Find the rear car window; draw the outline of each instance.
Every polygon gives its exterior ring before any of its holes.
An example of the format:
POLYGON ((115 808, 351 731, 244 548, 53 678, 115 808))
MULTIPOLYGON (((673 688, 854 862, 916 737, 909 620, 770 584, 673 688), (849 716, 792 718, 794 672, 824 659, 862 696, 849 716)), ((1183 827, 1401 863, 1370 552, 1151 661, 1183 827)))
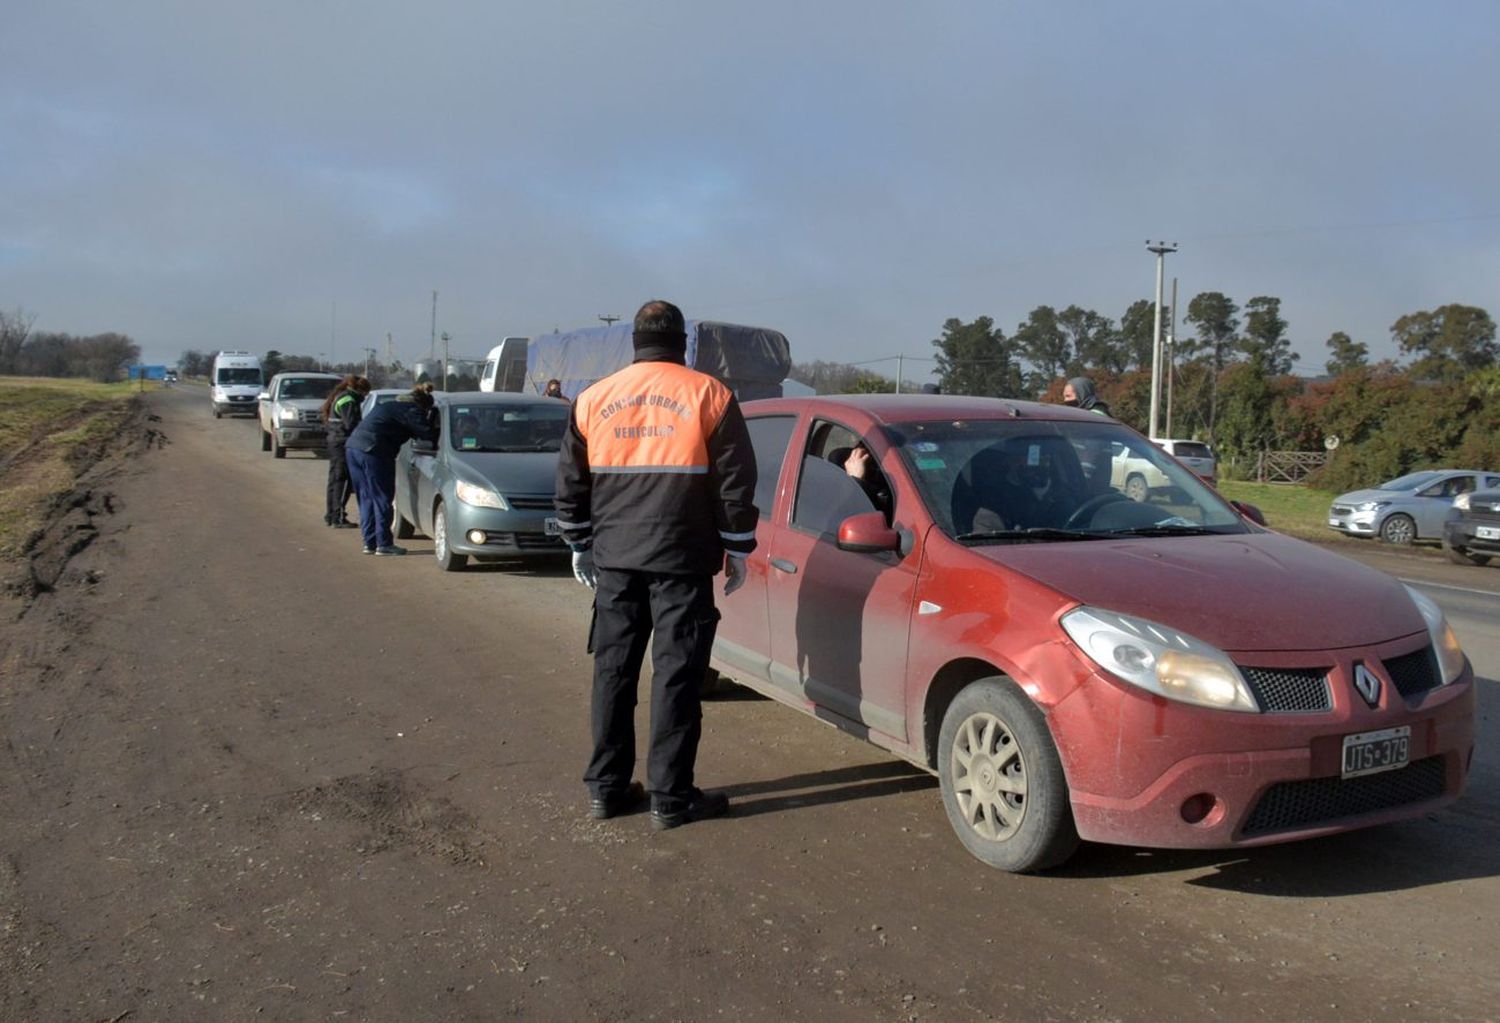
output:
POLYGON ((1177 457, 1198 458, 1208 459, 1213 457, 1211 451, 1207 445, 1199 442, 1176 442, 1173 446, 1173 452, 1177 457))

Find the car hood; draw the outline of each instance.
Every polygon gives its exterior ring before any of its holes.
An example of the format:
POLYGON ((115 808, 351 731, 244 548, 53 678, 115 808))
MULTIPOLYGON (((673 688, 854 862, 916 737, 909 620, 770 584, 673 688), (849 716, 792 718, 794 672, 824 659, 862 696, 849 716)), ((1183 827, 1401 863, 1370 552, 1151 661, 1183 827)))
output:
POLYGON ((527 495, 549 495, 554 492, 558 459, 558 452, 471 453, 449 452, 449 462, 456 475, 474 482, 483 482, 502 494, 527 495))
POLYGON ((1142 617, 1182 630, 1227 652, 1317 650, 1370 645, 1426 630, 1425 624, 1406 589, 1391 576, 1315 546, 1273 532, 1238 535, 974 547, 974 553, 1006 566, 1082 603, 1142 617))
POLYGON ((1410 492, 1400 491, 1387 491, 1376 489, 1363 489, 1340 495, 1334 499, 1333 503, 1355 505, 1368 501, 1397 501, 1412 496, 1410 492))

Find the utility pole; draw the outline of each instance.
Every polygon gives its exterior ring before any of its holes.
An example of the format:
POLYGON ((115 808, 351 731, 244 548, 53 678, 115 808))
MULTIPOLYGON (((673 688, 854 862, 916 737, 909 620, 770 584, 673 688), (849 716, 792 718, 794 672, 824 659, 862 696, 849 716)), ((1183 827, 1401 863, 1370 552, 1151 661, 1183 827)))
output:
POLYGON ((1158 438, 1158 417, 1161 394, 1162 372, 1162 324, 1164 256, 1177 251, 1177 244, 1158 241, 1153 245, 1148 239, 1147 248, 1157 256, 1152 372, 1148 437, 1158 438))
POLYGON ((443 374, 442 372, 443 383, 442 390, 446 393, 449 389, 448 384, 448 380, 450 372, 449 359, 449 343, 451 339, 449 334, 445 331, 441 335, 444 345, 443 374))
POLYGON ((393 338, 391 332, 386 333, 385 357, 384 361, 387 368, 394 363, 394 359, 393 338))
POLYGON ((336 301, 331 303, 331 320, 329 354, 329 359, 330 363, 335 362, 337 326, 337 308, 336 301))
POLYGON ((897 358, 898 366, 896 381, 895 393, 899 395, 901 392, 901 388, 903 373, 904 355, 898 354, 897 358))
POLYGON ((1173 438, 1173 395, 1175 371, 1175 333, 1178 309, 1178 279, 1174 276, 1172 283, 1172 297, 1170 309, 1170 326, 1167 334, 1166 355, 1166 437, 1173 438))
POLYGON ((437 334, 436 327, 438 292, 435 288, 432 293, 431 336, 429 354, 429 359, 435 358, 435 346, 437 334))
POLYGON ((608 327, 623 317, 616 315, 601 314, 596 317, 608 327))
POLYGON ((369 379, 371 372, 372 363, 376 353, 376 349, 368 346, 364 348, 367 354, 365 378, 369 379))

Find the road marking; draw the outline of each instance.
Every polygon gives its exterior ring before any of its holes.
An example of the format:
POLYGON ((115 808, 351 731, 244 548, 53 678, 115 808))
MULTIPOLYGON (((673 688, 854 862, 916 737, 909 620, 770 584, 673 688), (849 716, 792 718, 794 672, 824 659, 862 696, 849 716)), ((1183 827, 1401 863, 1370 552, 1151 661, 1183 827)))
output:
POLYGON ((1500 593, 1431 582, 1426 580, 1397 577, 1399 581, 1415 585, 1471 594, 1493 598, 1500 598, 1500 593))

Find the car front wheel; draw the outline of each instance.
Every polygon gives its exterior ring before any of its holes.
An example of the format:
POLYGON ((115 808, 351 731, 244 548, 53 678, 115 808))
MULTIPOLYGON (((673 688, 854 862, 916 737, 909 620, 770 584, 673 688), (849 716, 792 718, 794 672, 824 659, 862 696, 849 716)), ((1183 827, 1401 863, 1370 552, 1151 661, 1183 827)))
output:
POLYGON ((262 428, 260 432, 261 438, 261 449, 263 452, 272 450, 272 439, 270 434, 262 428))
POLYGON ((1149 489, 1144 478, 1141 474, 1136 473, 1129 476, 1126 481, 1124 491, 1127 497, 1136 502, 1145 502, 1149 495, 1149 489))
POLYGON ((1416 539, 1416 530, 1414 520, 1407 515, 1398 513, 1390 516, 1381 524, 1380 535, 1385 542, 1397 545, 1409 545, 1416 539))
POLYGON ((1455 564, 1485 566, 1490 560, 1490 555, 1474 553, 1465 548, 1452 546, 1445 538, 1443 548, 1448 559, 1455 564))
POLYGON ((433 530, 434 554, 439 568, 444 571, 456 571, 466 567, 468 556, 454 553, 449 545, 448 525, 445 506, 439 504, 434 512, 434 526, 433 530))
POLYGON ((1010 680, 997 677, 974 681, 957 695, 944 716, 939 738, 938 768, 944 805, 955 832, 969 851, 990 866, 1017 873, 1043 870, 1066 861, 1080 841, 1072 818, 1067 785, 1059 756, 1041 711, 1010 680))

